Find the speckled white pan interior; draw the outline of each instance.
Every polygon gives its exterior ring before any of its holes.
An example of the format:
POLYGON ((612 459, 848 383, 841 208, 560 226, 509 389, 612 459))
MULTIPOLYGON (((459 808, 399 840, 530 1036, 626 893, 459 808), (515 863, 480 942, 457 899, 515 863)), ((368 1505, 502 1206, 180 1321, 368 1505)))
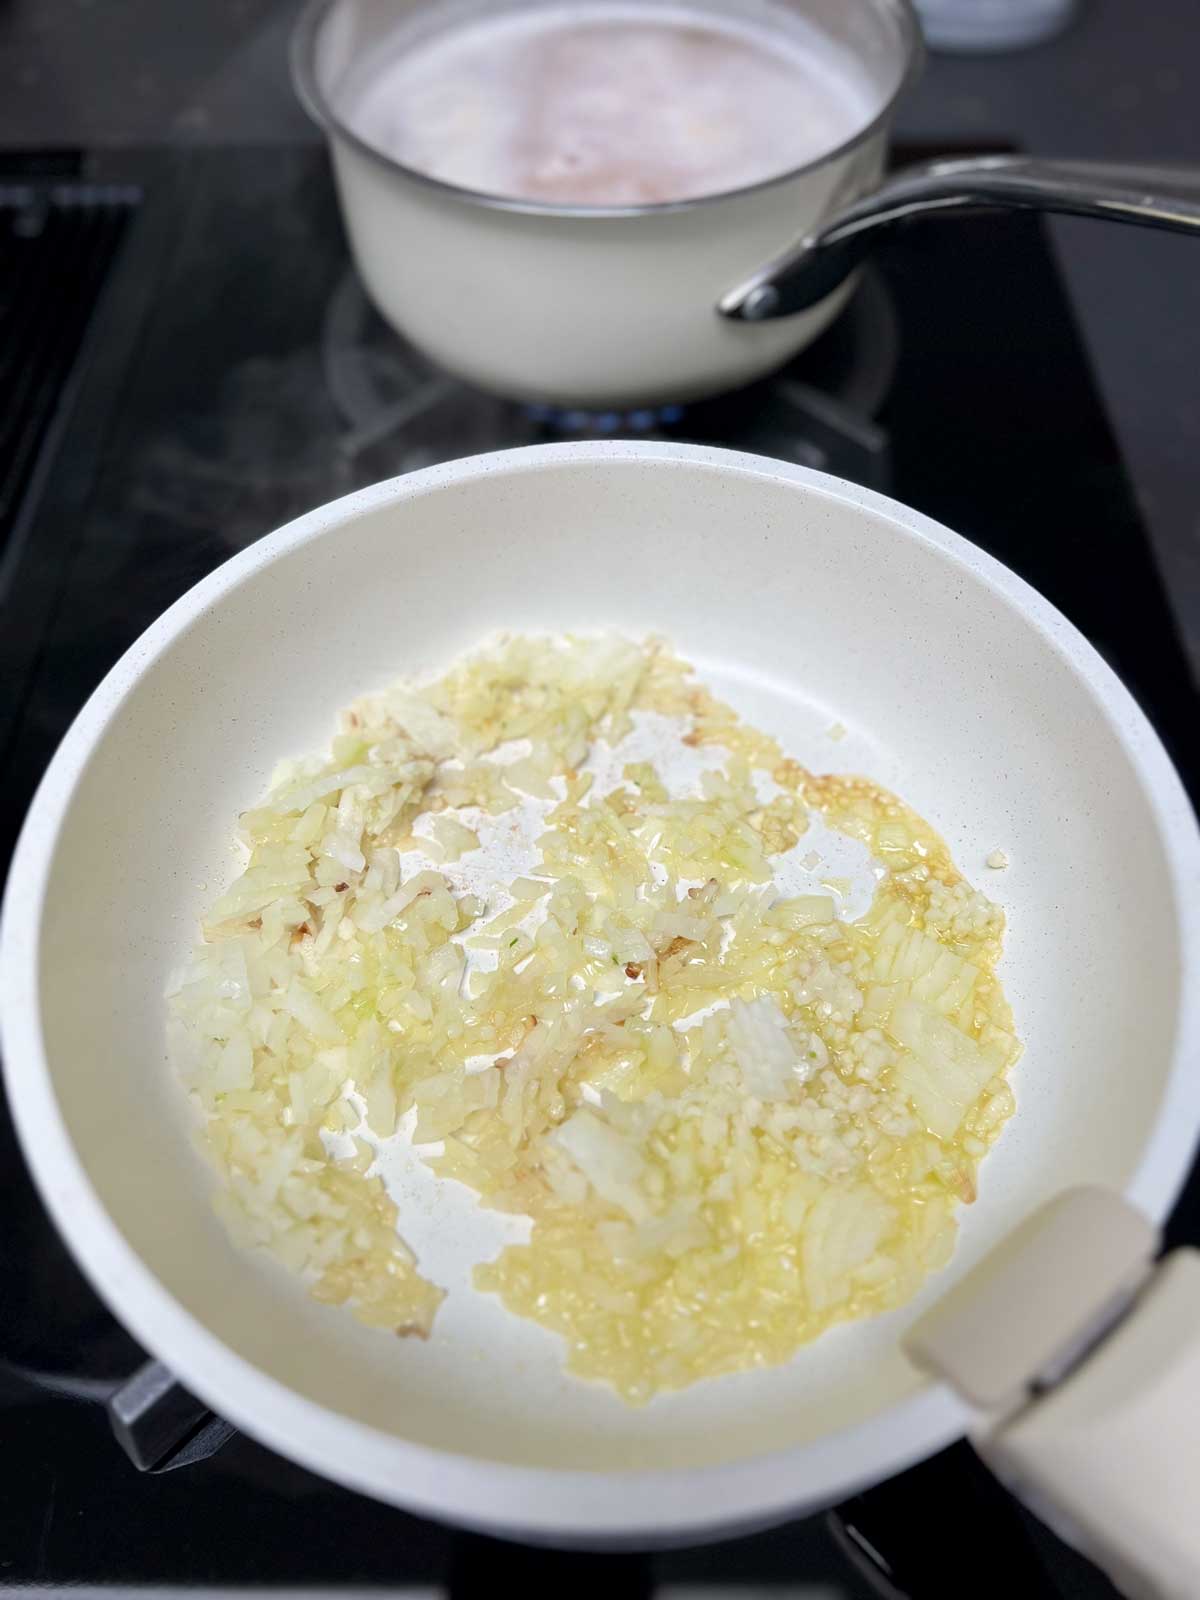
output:
POLYGON ((173 607, 115 668, 69 733, 35 803, 14 868, 5 910, 1 999, 8 1088, 40 1188, 74 1251, 120 1318, 198 1393, 255 1436, 330 1476, 389 1500, 457 1520, 555 1537, 647 1539, 698 1533, 813 1507, 924 1454, 962 1428, 962 1411, 908 1367, 897 1342, 914 1315, 1031 1209, 1068 1184, 1116 1185, 1161 1216, 1185 1171, 1200 1113, 1197 1001, 1200 853, 1194 821, 1173 771, 1136 706, 1074 629, 1020 581, 946 530, 876 495, 800 468, 682 446, 579 444, 479 457, 384 484, 309 514, 232 560, 173 607), (904 1311, 830 1333, 784 1368, 705 1383, 637 1410, 562 1374, 556 1339, 467 1288, 468 1267, 501 1233, 464 1191, 414 1175, 405 1229, 430 1274, 452 1289, 429 1344, 387 1338, 311 1301, 288 1274, 233 1248, 208 1208, 208 1174, 190 1147, 184 1101, 164 1062, 162 993, 169 971, 194 938, 198 913, 234 871, 233 826, 280 756, 320 749, 345 702, 399 675, 441 665, 494 629, 598 628, 664 633, 715 688, 813 768, 861 771, 897 790, 944 833, 961 868, 1005 906, 1010 922, 1003 974, 1027 1053, 1014 1074, 1019 1111, 987 1163, 952 1266, 904 1311), (989 874, 983 858, 1000 847, 1012 864, 989 874))

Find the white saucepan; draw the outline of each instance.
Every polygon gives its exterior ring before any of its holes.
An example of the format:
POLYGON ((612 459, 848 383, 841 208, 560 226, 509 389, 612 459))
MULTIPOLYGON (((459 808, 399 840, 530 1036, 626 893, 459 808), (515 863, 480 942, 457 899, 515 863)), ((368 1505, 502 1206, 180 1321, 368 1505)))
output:
POLYGON ((1112 1187, 1161 1220, 1186 1172, 1200 1118, 1200 840, 1186 796, 1153 731, 1117 679, 1075 629, 1021 580, 953 533, 883 497, 827 476, 745 455, 676 445, 585 443, 480 456, 387 482, 311 512, 233 558, 175 604, 114 667, 69 731, 36 796, 10 873, 0 949, 0 1001, 6 1081, 24 1149, 47 1205, 80 1263, 119 1318, 213 1408, 265 1443, 344 1484, 425 1514, 532 1538, 638 1541, 706 1535, 817 1508, 930 1452, 964 1431, 969 1408, 910 1364, 900 1343, 913 1321, 1039 1204, 1080 1182, 1112 1187), (403 1222, 431 1277, 452 1290, 429 1343, 394 1340, 313 1301, 287 1272, 232 1246, 210 1208, 210 1174, 193 1149, 185 1098, 164 1060, 164 987, 219 887, 235 873, 234 818, 260 795, 277 758, 322 747, 343 704, 399 675, 441 664, 496 629, 597 628, 666 634, 716 688, 814 768, 862 771, 898 791, 943 831, 960 865, 1009 915, 1003 977, 1027 1051, 1013 1075, 1019 1110, 986 1163, 952 1263, 905 1309, 830 1332, 781 1368, 719 1379, 630 1410, 605 1388, 564 1377, 557 1339, 468 1288, 469 1262, 489 1250, 494 1222, 460 1189, 417 1176, 403 1222), (984 858, 1000 848, 1012 865, 989 876, 984 858))
POLYGON ((905 0, 699 0, 699 10, 782 19, 803 29, 809 14, 862 65, 879 103, 845 146, 778 180, 694 202, 635 206, 561 206, 480 194, 427 177, 391 159, 359 137, 353 125, 354 85, 365 62, 409 32, 417 36, 483 10, 476 0, 311 0, 293 36, 292 63, 299 96, 327 133, 348 235, 363 282, 383 315, 440 365, 486 389, 529 400, 593 406, 680 401, 738 386, 776 367, 825 328, 847 297, 841 288, 795 318, 753 327, 717 316, 717 299, 790 244, 805 224, 872 186, 882 170, 891 109, 919 53, 919 28, 905 0))
MULTIPOLYGON (((844 143, 767 182, 682 202, 625 206, 548 204, 475 191, 427 176, 370 145, 357 132, 354 105, 363 67, 379 55, 488 10, 531 10, 558 0, 508 0, 489 8, 479 0, 310 0, 293 34, 292 71, 302 102, 327 135, 349 240, 363 282, 385 319, 438 364, 482 388, 525 400, 598 409, 685 401, 738 387, 775 369, 818 336, 846 301, 858 261, 896 226, 982 210, 1035 207, 1200 234, 1200 175, 1192 171, 989 156, 924 164, 880 183, 894 107, 921 63, 920 31, 908 0, 688 0, 688 9, 791 34, 804 47, 814 30, 845 54, 864 87, 862 123, 844 143)), ((680 10, 673 0, 636 0, 646 15, 680 10)))

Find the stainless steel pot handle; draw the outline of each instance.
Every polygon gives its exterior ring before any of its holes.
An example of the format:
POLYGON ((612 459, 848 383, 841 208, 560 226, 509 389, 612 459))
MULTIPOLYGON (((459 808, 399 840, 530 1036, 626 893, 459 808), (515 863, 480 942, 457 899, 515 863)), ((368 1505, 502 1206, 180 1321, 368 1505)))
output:
POLYGON ((970 214, 993 209, 1027 209, 1092 217, 1200 235, 1200 170, 1164 166, 1045 160, 1013 156, 990 156, 936 161, 902 169, 875 190, 832 214, 793 248, 773 260, 722 298, 717 307, 725 318, 755 323, 801 311, 827 295, 890 230, 913 221, 945 214, 970 214))

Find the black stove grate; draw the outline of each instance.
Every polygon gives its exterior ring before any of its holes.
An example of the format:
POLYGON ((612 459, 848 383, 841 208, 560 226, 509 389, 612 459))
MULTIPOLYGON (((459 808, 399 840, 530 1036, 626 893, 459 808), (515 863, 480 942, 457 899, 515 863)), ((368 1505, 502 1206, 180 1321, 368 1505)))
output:
POLYGON ((95 306, 130 217, 141 201, 137 187, 65 181, 0 182, 0 450, 0 573, 15 543, 27 495, 41 460, 48 460, 56 424, 67 412, 76 359, 95 306))

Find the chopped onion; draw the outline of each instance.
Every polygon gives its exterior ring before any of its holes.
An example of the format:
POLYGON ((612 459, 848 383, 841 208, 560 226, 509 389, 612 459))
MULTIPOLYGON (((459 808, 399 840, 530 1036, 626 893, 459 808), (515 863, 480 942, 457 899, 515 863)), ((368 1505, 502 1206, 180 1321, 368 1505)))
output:
POLYGON ((529 1241, 476 1268, 476 1284, 566 1337, 572 1371, 611 1382, 630 1402, 717 1373, 784 1360, 832 1321, 898 1305, 951 1250, 955 1204, 974 1195, 974 1170, 1013 1108, 1003 1074, 1020 1050, 994 970, 1004 921, 998 908, 960 879, 941 840, 903 804, 860 778, 815 778, 707 693, 659 642, 515 637, 458 664, 440 681, 373 694, 347 709, 327 757, 283 763, 265 803, 241 815, 246 868, 217 902, 171 999, 170 1050, 203 1118, 203 1139, 223 1182, 216 1206, 239 1243, 272 1250, 325 1304, 344 1305, 369 1326, 426 1337, 443 1295, 419 1270, 375 1161, 379 1143, 404 1136, 437 1174, 469 1184, 486 1205, 532 1218, 529 1241), (810 808, 872 855, 879 889, 867 915, 849 922, 829 893, 780 898, 773 874, 807 827, 810 808), (531 843, 519 877, 493 870, 498 836, 531 843), (682 740, 677 766, 667 748, 644 760, 650 730, 682 740))

